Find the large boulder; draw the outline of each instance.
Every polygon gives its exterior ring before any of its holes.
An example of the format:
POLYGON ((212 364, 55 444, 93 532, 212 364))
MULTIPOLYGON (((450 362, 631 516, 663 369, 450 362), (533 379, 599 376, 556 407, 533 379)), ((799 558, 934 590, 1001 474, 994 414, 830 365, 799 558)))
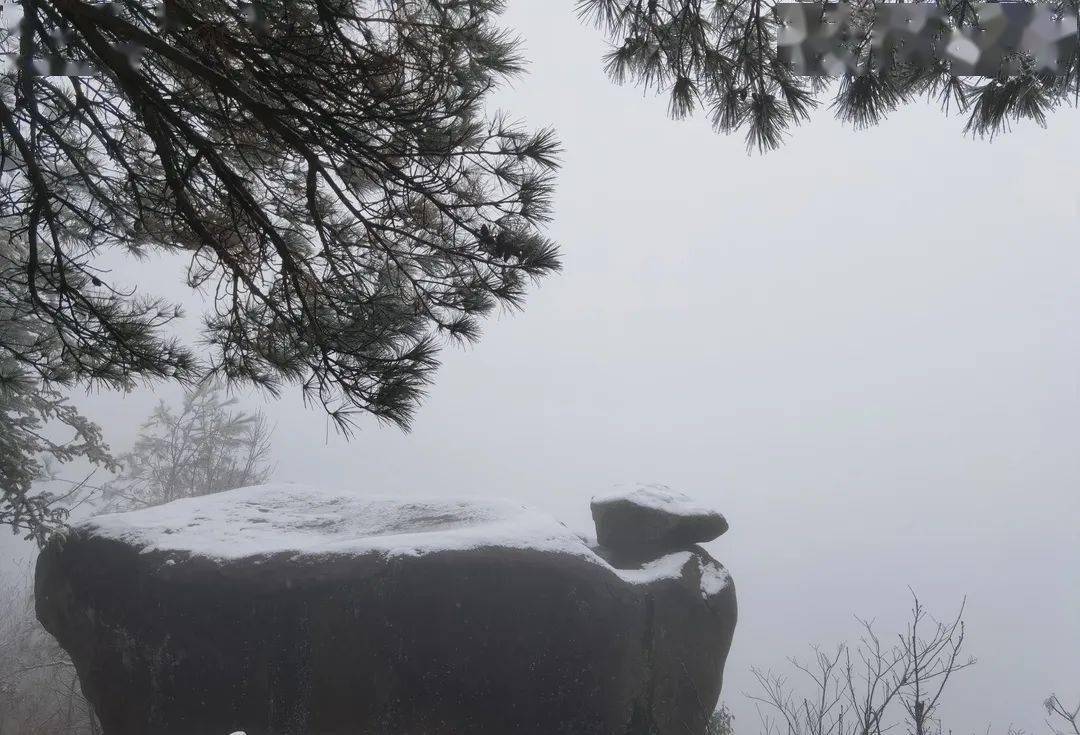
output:
POLYGON ((699 504, 683 493, 658 485, 643 485, 627 490, 621 490, 592 498, 591 507, 599 545, 608 551, 608 557, 617 563, 647 560, 713 540, 728 531, 728 522, 719 512, 699 504))
POLYGON ((129 513, 100 516, 51 541, 37 561, 37 616, 68 652, 108 735, 369 735, 681 735, 701 733, 721 690, 722 672, 736 620, 735 591, 727 572, 702 549, 683 550, 632 569, 616 569, 560 523, 510 501, 388 499, 276 484, 238 490, 129 513))

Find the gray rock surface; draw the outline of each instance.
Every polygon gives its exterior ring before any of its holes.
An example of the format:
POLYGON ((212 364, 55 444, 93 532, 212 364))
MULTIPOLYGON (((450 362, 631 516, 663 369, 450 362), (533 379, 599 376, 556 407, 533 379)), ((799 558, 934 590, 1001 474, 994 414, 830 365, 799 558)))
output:
POLYGON ((686 495, 661 486, 640 486, 627 491, 621 491, 592 498, 591 508, 596 530, 598 544, 606 550, 608 557, 617 563, 647 560, 715 539, 728 530, 728 524, 724 516, 714 510, 699 505, 686 495))
POLYGON ((244 489, 91 520, 50 543, 38 559, 37 582, 38 617, 73 657, 82 685, 109 735, 375 735, 696 735, 716 702, 736 619, 735 589, 726 571, 700 548, 670 554, 633 569, 615 569, 560 523, 517 504, 494 501, 405 501, 280 485, 244 489))

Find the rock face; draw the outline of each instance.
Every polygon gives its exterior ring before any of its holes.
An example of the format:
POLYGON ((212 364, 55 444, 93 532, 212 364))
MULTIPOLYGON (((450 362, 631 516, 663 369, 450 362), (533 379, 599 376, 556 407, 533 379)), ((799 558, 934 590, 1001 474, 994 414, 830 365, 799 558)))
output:
POLYGON ((698 547, 670 554, 633 569, 616 569, 558 522, 521 506, 498 501, 414 502, 279 485, 238 490, 129 513, 97 517, 50 543, 37 561, 38 618, 70 654, 107 735, 384 735, 681 735, 701 733, 720 692, 722 673, 737 616, 734 586, 725 570, 698 547))
POLYGON ((599 545, 610 551, 609 558, 630 562, 650 559, 715 539, 728 530, 728 523, 720 513, 697 504, 686 495, 661 486, 641 486, 632 490, 594 497, 591 506, 599 545))

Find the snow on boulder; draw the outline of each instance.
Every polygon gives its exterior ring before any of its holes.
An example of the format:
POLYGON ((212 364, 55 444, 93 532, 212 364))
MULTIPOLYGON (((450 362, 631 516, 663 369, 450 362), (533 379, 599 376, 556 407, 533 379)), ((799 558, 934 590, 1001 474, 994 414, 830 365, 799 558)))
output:
POLYGON ((258 486, 181 500, 135 512, 111 514, 90 519, 81 527, 99 537, 117 540, 142 550, 193 555, 221 561, 289 554, 301 563, 306 558, 328 555, 362 555, 377 552, 390 556, 414 556, 438 551, 465 550, 479 546, 501 547, 589 555, 580 538, 558 521, 518 503, 500 499, 409 499, 352 494, 292 484, 258 486))
POLYGON ((38 618, 73 657, 85 692, 109 735, 332 735, 441 735, 701 733, 720 693, 722 674, 736 619, 735 589, 725 569, 700 548, 687 549, 627 568, 616 568, 555 519, 505 500, 384 498, 289 485, 268 485, 190 499, 140 511, 96 517, 52 540, 37 561, 38 618))
POLYGON ((700 505, 684 494, 659 485, 642 485, 628 491, 621 491, 593 497, 591 506, 598 542, 613 558, 620 560, 646 560, 713 540, 728 531, 728 522, 719 512, 700 505))

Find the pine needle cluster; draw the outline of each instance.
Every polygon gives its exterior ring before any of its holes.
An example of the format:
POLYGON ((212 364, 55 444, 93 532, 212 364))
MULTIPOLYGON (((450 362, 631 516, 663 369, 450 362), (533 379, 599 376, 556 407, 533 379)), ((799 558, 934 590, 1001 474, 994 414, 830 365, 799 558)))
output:
MULTIPOLYGON (((807 121, 813 111, 833 95, 829 106, 838 118, 858 129, 876 125, 897 107, 922 99, 934 101, 948 114, 966 115, 965 132, 989 138, 1024 120, 1045 126, 1048 115, 1062 105, 1076 104, 1080 95, 1080 48, 1057 74, 1039 73, 1027 58, 1008 58, 1011 72, 995 78, 962 77, 953 74, 946 60, 921 68, 871 59, 875 1, 863 0, 852 2, 853 31, 846 42, 858 69, 833 83, 829 77, 800 76, 778 58, 776 40, 780 21, 772 3, 756 0, 578 0, 578 14, 603 29, 612 45, 604 64, 615 82, 635 82, 648 91, 668 95, 670 115, 678 119, 705 109, 719 133, 743 132, 749 150, 763 152, 777 148, 796 125, 807 121)), ((979 22, 971 0, 942 0, 938 4, 951 28, 966 28, 979 22)), ((1077 13, 1077 0, 1060 1, 1057 12, 1077 13)))
POLYGON ((494 22, 503 5, 497 0, 261 0, 253 4, 224 0, 167 0, 162 8, 150 1, 26 0, 22 26, 0 37, 0 50, 19 56, 18 73, 0 76, 0 356, 7 370, 50 385, 99 384, 126 389, 142 379, 201 380, 211 376, 276 392, 292 382, 348 431, 359 411, 406 428, 447 340, 477 340, 481 321, 497 307, 520 307, 529 283, 559 268, 557 246, 543 235, 560 145, 550 130, 531 131, 483 108, 490 90, 523 68, 515 40, 494 22), (176 307, 122 285, 123 281, 98 265, 106 249, 121 249, 137 256, 176 251, 189 256, 188 283, 213 297, 201 346, 184 345, 173 336, 176 307), (87 76, 36 75, 37 58, 63 58, 69 68, 91 69, 87 76))

